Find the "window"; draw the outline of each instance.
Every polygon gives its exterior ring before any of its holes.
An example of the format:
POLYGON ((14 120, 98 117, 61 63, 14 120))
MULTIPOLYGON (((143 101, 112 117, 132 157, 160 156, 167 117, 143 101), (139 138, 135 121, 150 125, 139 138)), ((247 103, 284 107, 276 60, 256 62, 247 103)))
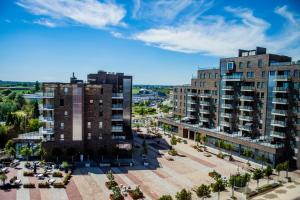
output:
POLYGON ((227 65, 227 70, 233 70, 234 64, 234 62, 228 62, 227 65))
POLYGON ((64 129, 64 123, 60 123, 60 128, 63 129, 64 129))
POLYGON ((102 128, 103 126, 103 122, 99 122, 99 128, 102 128))
POLYGON ((88 133, 88 135, 87 139, 90 140, 91 140, 92 134, 90 133, 88 133))
POLYGON ((261 84, 261 88, 265 88, 265 83, 263 81, 261 84))
POLYGON ((262 67, 263 65, 263 61, 264 60, 260 59, 258 61, 258 67, 262 67))
POLYGON ((260 82, 257 82, 257 88, 260 88, 260 82))
POLYGON ((210 72, 209 74, 209 78, 211 79, 212 78, 212 74, 210 72))
POLYGON ((99 111, 99 117, 102 117, 103 116, 103 112, 101 111, 99 111))
POLYGON ((64 141, 64 134, 60 134, 60 140, 63 141, 64 141))
POLYGON ((68 92, 68 88, 66 87, 64 87, 64 94, 67 94, 68 92))
POLYGON ((102 140, 103 138, 101 132, 99 135, 99 140, 102 140))
POLYGON ((265 71, 262 71, 261 74, 262 77, 265 77, 265 71))
POLYGON ((295 78, 299 78, 299 70, 294 70, 294 76, 295 78))
POLYGON ((204 80, 206 78, 206 74, 204 72, 203 76, 204 80))
POLYGON ((68 112, 66 111, 64 111, 64 116, 68 116, 68 112))
POLYGON ((243 62, 239 62, 239 68, 243 68, 244 67, 244 63, 243 62))
POLYGON ((216 81, 215 83, 214 81, 214 86, 217 87, 218 86, 216 81))
POLYGON ((60 106, 64 106, 64 99, 60 99, 60 106))
POLYGON ((93 105, 93 100, 92 99, 89 101, 91 105, 92 103, 93 105))
POLYGON ((249 61, 247 61, 247 67, 250 68, 252 67, 252 63, 249 61))
POLYGON ((247 72, 247 78, 254 78, 254 72, 247 72))
POLYGON ((261 99, 264 99, 264 93, 262 91, 261 95, 261 99))
POLYGON ((87 122, 87 128, 91 128, 91 122, 87 122))
POLYGON ((218 73, 215 73, 215 79, 219 78, 218 77, 218 73))

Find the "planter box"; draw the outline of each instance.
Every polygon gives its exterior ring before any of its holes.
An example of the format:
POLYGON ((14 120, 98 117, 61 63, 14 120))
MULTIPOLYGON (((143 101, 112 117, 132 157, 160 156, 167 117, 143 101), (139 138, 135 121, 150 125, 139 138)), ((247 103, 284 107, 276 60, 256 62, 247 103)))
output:
POLYGON ((133 195, 132 191, 128 191, 129 196, 134 200, 143 199, 144 198, 143 194, 141 194, 138 196, 133 196, 133 195))

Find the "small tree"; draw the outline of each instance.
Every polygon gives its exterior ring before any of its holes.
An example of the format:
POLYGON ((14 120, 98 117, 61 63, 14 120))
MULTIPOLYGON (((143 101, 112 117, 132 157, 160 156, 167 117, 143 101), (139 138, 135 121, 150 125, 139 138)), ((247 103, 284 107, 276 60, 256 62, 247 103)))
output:
POLYGON ((261 167, 263 170, 263 166, 267 160, 266 156, 263 154, 257 157, 259 158, 257 158, 260 162, 261 160, 261 167))
POLYGON ((20 154, 25 157, 26 157, 27 163, 29 160, 29 158, 32 154, 32 149, 30 147, 26 146, 24 147, 22 147, 20 151, 20 154))
POLYGON ((5 180, 6 182, 7 178, 6 174, 2 173, 0 175, 0 179, 2 182, 4 186, 5 184, 5 180))
POLYGON ((220 199, 220 192, 225 190, 227 185, 227 181, 226 181, 221 178, 216 178, 215 181, 216 179, 215 183, 212 183, 211 186, 213 192, 218 192, 218 199, 220 199))
POLYGON ((173 200, 172 196, 170 195, 165 195, 161 196, 158 200, 173 200))
POLYGON ((199 133, 197 133, 195 139, 197 147, 198 145, 199 147, 199 143, 201 142, 201 134, 199 133))
POLYGON ((173 135, 172 135, 170 143, 171 143, 171 144, 173 150, 173 145, 174 147, 177 143, 177 140, 175 136, 173 135))
POLYGON ((5 145, 5 149, 4 147, 5 150, 9 155, 14 157, 16 153, 13 141, 12 140, 8 140, 5 145))
POLYGON ((201 139, 204 146, 204 149, 207 141, 207 136, 206 135, 202 135, 202 138, 201 139))
POLYGON ((112 193, 113 191, 112 197, 114 200, 118 200, 122 198, 122 196, 120 188, 117 186, 116 186, 112 188, 112 193))
POLYGON ((175 195, 176 200, 192 200, 192 193, 189 191, 185 189, 180 190, 182 191, 176 193, 176 197, 175 195))
POLYGON ((273 170, 271 166, 269 165, 264 169, 264 173, 267 178, 268 183, 269 183, 269 179, 273 172, 273 170))
POLYGON ((203 197, 202 198, 202 199, 210 197, 210 195, 211 191, 210 186, 202 184, 196 189, 196 193, 199 198, 203 197))
POLYGON ((106 175, 107 179, 108 177, 109 182, 113 182, 114 180, 114 176, 111 170, 109 170, 106 175))
POLYGON ((38 81, 36 81, 35 84, 35 92, 38 92, 40 89, 40 85, 38 81))
POLYGON ((286 162, 282 163, 282 169, 286 171, 286 178, 288 178, 288 173, 289 165, 289 161, 284 161, 286 162))
POLYGON ((257 182, 257 188, 259 185, 259 181, 262 177, 263 179, 264 174, 262 170, 260 169, 255 169, 255 171, 254 171, 252 176, 253 180, 256 180, 257 182))
POLYGON ((243 153, 244 156, 247 157, 247 162, 249 166, 250 164, 250 159, 253 155, 253 153, 251 149, 245 149, 243 153))
POLYGON ((38 145, 37 153, 38 151, 38 155, 39 155, 41 160, 43 160, 43 159, 46 155, 47 153, 45 149, 43 147, 41 143, 38 145))
POLYGON ((283 167, 282 163, 278 163, 280 164, 277 164, 275 169, 278 174, 278 181, 280 177, 280 173, 283 169, 283 167))
POLYGON ((35 101, 33 106, 33 110, 32 117, 34 118, 38 118, 40 114, 39 109, 38 101, 35 101))
POLYGON ((227 149, 230 153, 230 158, 232 158, 232 154, 233 146, 231 143, 229 143, 225 146, 227 146, 227 149))

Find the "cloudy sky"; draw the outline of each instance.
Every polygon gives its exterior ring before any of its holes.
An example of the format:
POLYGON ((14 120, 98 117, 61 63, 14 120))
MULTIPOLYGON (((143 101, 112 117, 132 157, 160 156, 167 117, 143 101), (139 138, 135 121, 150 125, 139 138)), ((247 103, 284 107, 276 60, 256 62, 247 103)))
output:
POLYGON ((0 80, 41 81, 67 81, 73 71, 79 78, 86 79, 86 74, 100 70, 104 70, 112 72, 123 72, 134 76, 134 84, 182 84, 187 83, 198 68, 207 68, 218 67, 220 57, 227 57, 236 56, 238 49, 253 49, 257 46, 266 47, 270 53, 284 54, 290 56, 295 60, 300 59, 300 1, 296 0, 284 1, 277 0, 269 1, 254 0, 250 1, 232 0, 228 1, 214 0, 101 0, 0 0, 0 80))

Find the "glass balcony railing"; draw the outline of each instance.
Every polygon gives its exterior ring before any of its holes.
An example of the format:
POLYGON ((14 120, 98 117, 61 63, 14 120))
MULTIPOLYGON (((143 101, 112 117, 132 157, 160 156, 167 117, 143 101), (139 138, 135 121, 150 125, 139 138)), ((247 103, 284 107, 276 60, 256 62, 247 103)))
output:
POLYGON ((222 99, 234 99, 234 95, 222 95, 222 99))
POLYGON ((288 100, 284 98, 273 98, 272 103, 283 104, 287 104, 288 102, 288 100))
POLYGON ((243 101, 252 101, 255 99, 251 96, 247 96, 244 95, 240 96, 240 100, 243 101))
POLYGON ((209 106, 210 104, 210 102, 206 101, 200 101, 199 103, 200 105, 209 106))
POLYGON ((286 127, 286 122, 285 121, 273 120, 271 121, 271 125, 276 126, 282 127, 286 127))
POLYGON ((231 127, 231 123, 224 121, 223 121, 219 124, 222 126, 231 127))
POLYGON ((45 135, 50 134, 54 134, 53 128, 48 128, 40 127, 39 129, 39 133, 45 135))
POLYGON ((123 116, 121 115, 112 115, 112 121, 119 121, 123 120, 123 116))
POLYGON ((44 92, 43 94, 43 98, 54 98, 54 91, 52 92, 44 92))
POLYGON ((273 92, 285 92, 283 93, 288 92, 289 92, 289 88, 285 87, 274 87, 273 90, 273 92))
POLYGON ((204 117, 200 117, 199 120, 202 122, 209 122, 209 118, 204 117))
POLYGON ((240 106, 239 109, 245 111, 253 111, 253 108, 250 106, 240 106))
POLYGON ((285 137, 286 139, 286 136, 284 132, 275 131, 271 131, 270 134, 271 137, 275 137, 284 139, 285 137))
POLYGON ((207 98, 211 97, 211 94, 207 94, 203 93, 198 95, 200 96, 199 97, 207 98))
POLYGON ((211 112, 209 110, 205 109, 199 109, 200 114, 201 113, 208 114, 211 112))
POLYGON ((230 104, 221 104, 221 108, 230 109, 232 109, 234 107, 230 104))
POLYGON ((225 86, 221 89, 224 90, 234 90, 234 87, 232 86, 225 86))
POLYGON ((289 75, 277 75, 274 77, 274 81, 288 81, 290 77, 289 75))
POLYGON ((188 92, 187 94, 189 97, 193 97, 197 96, 197 93, 188 92))
POLYGON ((40 104, 39 107, 40 110, 53 110, 54 109, 54 105, 50 104, 40 104))
POLYGON ((122 99, 123 97, 123 93, 112 93, 112 98, 115 99, 122 99))
POLYGON ((273 109, 272 110, 272 114, 275 115, 287 116, 288 112, 287 114, 287 110, 273 109))
POLYGON ((248 131, 252 131, 252 129, 251 125, 240 125, 239 128, 241 130, 248 131))
POLYGON ((112 109, 119 109, 117 110, 122 109, 123 109, 123 105, 121 104, 112 104, 112 109))
POLYGON ((242 86, 241 89, 241 91, 254 91, 255 89, 255 87, 251 86, 242 86))
POLYGON ((243 115, 239 116, 239 119, 245 121, 252 121, 253 119, 253 117, 251 116, 241 116, 243 115))
POLYGON ((242 75, 226 75, 221 78, 225 81, 241 81, 243 77, 242 75))
POLYGON ((123 132, 123 126, 112 126, 112 132, 123 132))
POLYGON ((232 114, 230 113, 223 113, 222 112, 221 117, 227 118, 231 118, 232 116, 232 114))

